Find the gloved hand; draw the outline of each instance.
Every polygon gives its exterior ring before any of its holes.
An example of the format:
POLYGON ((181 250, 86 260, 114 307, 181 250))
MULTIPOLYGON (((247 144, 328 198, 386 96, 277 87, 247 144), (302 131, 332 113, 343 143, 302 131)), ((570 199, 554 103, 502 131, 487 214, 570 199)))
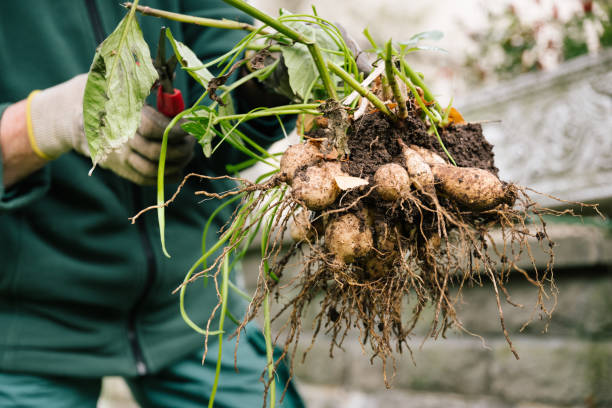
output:
POLYGON ((358 44, 342 24, 335 22, 335 24, 343 38, 348 48, 353 54, 355 58, 357 66, 359 71, 367 75, 372 69, 372 56, 368 55, 367 53, 363 52, 358 44))
MULTIPOLYGON (((28 121, 31 121, 31 128, 30 142, 34 151, 43 158, 51 160, 72 149, 90 158, 89 150, 83 127, 83 115, 82 111, 83 97, 87 75, 81 74, 63 83, 31 95, 31 106, 28 121)), ((152 185, 156 183, 159 157, 163 133, 170 120, 150 106, 146 106, 142 109, 140 125, 135 136, 118 150, 108 155, 99 165, 112 171, 124 178, 141 185, 152 185)), ((176 180, 180 179, 182 170, 192 158, 195 139, 176 125, 169 134, 165 174, 168 179, 176 180)))

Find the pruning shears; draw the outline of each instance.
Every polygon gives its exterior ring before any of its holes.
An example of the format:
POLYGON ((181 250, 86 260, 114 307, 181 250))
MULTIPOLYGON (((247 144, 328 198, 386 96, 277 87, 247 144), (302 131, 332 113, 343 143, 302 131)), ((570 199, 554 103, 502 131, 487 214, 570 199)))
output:
POLYGON ((166 28, 162 26, 159 39, 156 57, 153 64, 158 73, 157 107, 158 111, 169 117, 173 117, 184 110, 185 106, 182 94, 180 90, 173 87, 174 72, 176 68, 178 61, 175 55, 166 60, 165 46, 166 38, 166 28))

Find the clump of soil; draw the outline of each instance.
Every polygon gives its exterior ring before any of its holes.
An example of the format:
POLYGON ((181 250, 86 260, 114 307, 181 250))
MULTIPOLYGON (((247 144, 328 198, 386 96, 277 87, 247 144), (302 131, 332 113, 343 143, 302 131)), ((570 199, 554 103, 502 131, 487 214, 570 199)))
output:
MULTIPOLYGON (((415 145, 432 150, 444 158, 445 153, 433 134, 428 134, 425 123, 410 115, 401 128, 395 127, 384 114, 377 112, 372 114, 365 115, 353 124, 349 131, 350 160, 343 163, 342 168, 352 176, 359 177, 370 177, 381 165, 399 160, 400 149, 396 142, 399 137, 408 145, 415 145)), ((481 124, 469 124, 458 126, 452 124, 441 132, 441 140, 459 167, 475 167, 487 170, 497 175, 499 170, 494 166, 493 146, 484 137, 481 124)))

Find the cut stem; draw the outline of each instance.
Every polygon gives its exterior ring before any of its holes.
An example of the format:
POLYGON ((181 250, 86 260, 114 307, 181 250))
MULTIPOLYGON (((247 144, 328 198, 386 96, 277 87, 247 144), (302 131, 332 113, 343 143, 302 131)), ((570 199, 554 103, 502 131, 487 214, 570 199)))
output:
POLYGON ((394 69, 393 53, 392 40, 389 40, 386 45, 386 51, 384 65, 385 63, 385 70, 387 79, 393 93, 394 98, 398 105, 398 116, 400 120, 407 118, 408 112, 406 104, 406 100, 403 95, 400 89, 398 82, 396 81, 394 69))
MULTIPOLYGON (((251 24, 224 19, 221 20, 194 16, 171 12, 146 6, 140 6, 136 5, 135 10, 142 14, 162 18, 175 21, 203 26, 226 29, 240 29, 250 31, 255 31, 259 29, 251 24)), ((131 2, 127 2, 122 5, 130 10, 135 5, 131 2)), ((261 31, 262 34, 270 34, 264 31, 261 31)))
POLYGON ((330 70, 337 75, 343 80, 352 88, 356 91, 363 97, 367 98, 372 104, 382 112, 394 120, 398 118, 391 112, 383 102, 370 91, 362 86, 349 74, 340 67, 336 65, 332 62, 328 61, 327 65, 330 70))

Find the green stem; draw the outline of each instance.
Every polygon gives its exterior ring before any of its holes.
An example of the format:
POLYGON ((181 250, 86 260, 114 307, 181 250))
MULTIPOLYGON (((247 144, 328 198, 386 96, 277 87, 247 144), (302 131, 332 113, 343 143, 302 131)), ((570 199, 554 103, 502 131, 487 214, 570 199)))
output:
POLYGON ((394 97, 398 105, 398 113, 399 119, 403 120, 408 116, 408 112, 405 99, 401 92, 399 85, 395 78, 393 56, 393 52, 392 41, 391 39, 386 43, 385 66, 385 70, 388 82, 391 88, 394 97))
POLYGON ((439 122, 438 118, 434 116, 425 104, 415 87, 411 80, 400 71, 397 68, 393 67, 394 73, 400 77, 408 87, 413 95, 417 103, 423 111, 430 119, 434 125, 439 122))
POLYGON ((322 80, 325 88, 328 94, 328 97, 334 99, 338 99, 336 88, 331 79, 331 77, 328 72, 319 46, 315 43, 307 44, 307 45, 322 80))
POLYGON ((165 241, 165 197, 164 186, 165 166, 168 142, 169 131, 175 126, 182 117, 191 112, 191 110, 187 109, 174 117, 167 126, 163 135, 159 159, 157 181, 157 211, 160 234, 160 238, 163 252, 166 257, 171 258, 166 248, 165 241))
POLYGON ((427 107, 409 78, 405 76, 402 72, 398 70, 394 66, 394 71, 406 84, 408 86, 420 107, 431 120, 432 127, 439 143, 443 150, 450 160, 455 166, 457 165, 453 157, 448 151, 445 146, 438 132, 436 123, 441 121, 441 118, 436 118, 432 113, 427 107))
POLYGON ((451 110, 454 98, 452 97, 451 96, 448 106, 444 110, 444 114, 442 118, 442 126, 444 127, 448 125, 448 120, 451 110))
POLYGON ((370 91, 364 88, 351 76, 345 71, 341 68, 329 60, 327 65, 331 71, 337 75, 362 96, 366 98, 377 108, 382 112, 387 115, 391 118, 395 120, 396 118, 394 114, 390 111, 383 102, 370 91))
POLYGON ((226 310, 226 315, 235 325, 239 326, 241 322, 234 316, 233 315, 229 310, 226 310))
POLYGON ((275 45, 271 46, 264 44, 250 44, 245 47, 249 50, 259 51, 263 49, 266 49, 271 52, 280 52, 283 50, 282 49, 279 45, 275 45))
POLYGON ((205 262, 210 255, 222 247, 224 243, 228 240, 234 229, 230 229, 207 251, 194 263, 186 275, 180 288, 179 303, 180 313, 183 319, 192 329, 201 334, 206 335, 210 335, 219 334, 219 331, 210 332, 201 328, 189 318, 185 309, 184 299, 187 285, 192 275, 199 265, 205 262))
POLYGON ((308 44, 310 41, 306 38, 302 36, 302 34, 283 24, 267 14, 245 2, 241 0, 222 0, 226 3, 244 12, 254 18, 264 23, 293 40, 301 43, 308 44))
POLYGON ((199 17, 166 11, 146 6, 137 6, 138 0, 133 3, 129 2, 123 3, 123 6, 129 9, 137 11, 142 14, 166 19, 175 21, 203 26, 226 29, 240 29, 250 31, 256 31, 258 28, 250 24, 225 19, 221 20, 208 18, 199 17))
POLYGON ((295 41, 306 45, 314 61, 329 97, 337 99, 336 91, 330 76, 325 67, 325 62, 323 58, 318 44, 310 40, 297 31, 280 22, 276 19, 256 8, 241 0, 222 0, 226 3, 246 13, 252 17, 257 19, 271 27, 295 41))
POLYGON ((437 129, 437 127, 434 123, 432 126, 435 134, 440 145, 445 153, 449 158, 455 167, 457 165, 454 159, 450 153, 448 151, 445 146, 437 129))
POLYGON ((431 92, 422 79, 402 58, 400 62, 402 66, 402 69, 406 72, 413 83, 421 88, 423 92, 425 99, 429 102, 434 102, 434 106, 438 109, 438 112, 442 113, 442 109, 436 100, 431 92))
MULTIPOLYGON (((206 224, 203 232, 202 241, 202 254, 206 253, 206 237, 208 236, 208 232, 213 221, 218 214, 226 207, 230 205, 237 200, 241 199, 246 193, 241 193, 227 200, 216 208, 213 212, 209 217, 206 224)), ((204 264, 206 265, 204 260, 204 264)))
POLYGON ((221 367, 222 353, 223 331, 224 321, 227 311, 228 284, 229 280, 228 255, 226 255, 223 260, 221 296, 222 298, 221 309, 221 313, 219 317, 219 326, 218 355, 213 386, 212 388, 208 407, 212 408, 213 406, 219 380, 221 367))
POLYGON ((220 116, 215 119, 214 124, 218 124, 219 122, 229 120, 250 119, 269 116, 274 116, 280 114, 295 114, 306 113, 314 115, 321 115, 321 112, 313 110, 304 110, 299 108, 297 109, 289 109, 281 111, 275 111, 267 109, 263 111, 254 112, 243 114, 228 115, 224 116, 220 116))
POLYGON ((250 302, 252 301, 252 297, 251 297, 243 291, 230 280, 228 283, 229 287, 233 290, 239 295, 247 301, 250 302))
POLYGON ((267 361, 268 369, 268 373, 270 396, 270 408, 274 408, 275 404, 275 391, 274 362, 273 349, 271 337, 271 321, 269 299, 269 294, 270 293, 266 292, 264 300, 264 333, 266 348, 267 361))
POLYGON ((248 156, 253 158, 260 162, 261 162, 269 166, 274 168, 278 168, 278 166, 274 164, 267 161, 264 157, 260 156, 253 152, 249 149, 244 146, 239 142, 235 141, 231 136, 223 133, 219 131, 215 128, 213 128, 214 131, 219 138, 226 138, 227 141, 232 147, 248 156))
MULTIPOLYGON (((264 227, 262 234, 261 243, 260 245, 261 249, 261 256, 264 260, 263 265, 264 273, 266 277, 270 277, 278 283, 279 279, 270 269, 267 257, 268 244, 272 228, 273 223, 279 208, 278 209, 278 205, 273 211, 268 222, 264 227)), ((286 188, 280 191, 280 200, 282 200, 286 192, 286 188)))
POLYGON ((369 32, 368 28, 363 29, 363 33, 366 38, 374 49, 378 49, 378 45, 377 44, 369 32))

